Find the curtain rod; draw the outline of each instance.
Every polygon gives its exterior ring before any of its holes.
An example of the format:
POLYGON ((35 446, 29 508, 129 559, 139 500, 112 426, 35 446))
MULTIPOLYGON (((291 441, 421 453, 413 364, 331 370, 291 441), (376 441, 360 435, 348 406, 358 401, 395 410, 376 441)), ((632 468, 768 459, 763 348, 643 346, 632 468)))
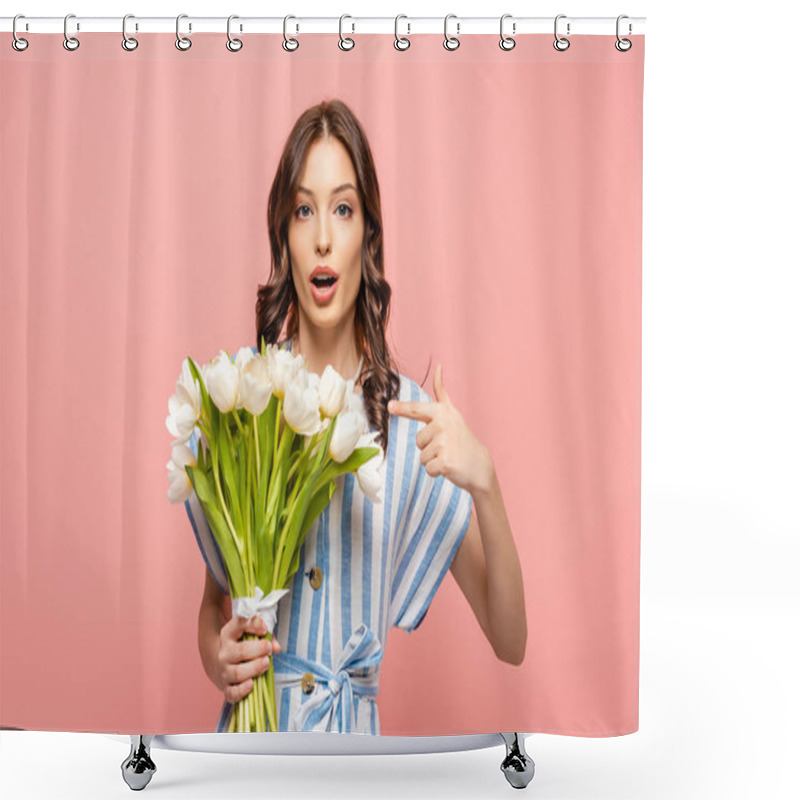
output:
MULTIPOLYGON (((444 34, 445 17, 423 17, 400 15, 396 17, 366 17, 346 15, 342 17, 308 17, 291 15, 287 22, 287 32, 292 33, 338 33, 341 25, 342 33, 394 33, 396 24, 401 35, 426 34, 444 34)), ((579 34, 586 35, 614 35, 617 30, 617 17, 573 17, 559 14, 558 31, 560 36, 579 34)), ((500 33, 500 17, 460 17, 452 13, 449 17, 447 31, 450 36, 493 33, 500 33)), ((506 13, 502 29, 506 36, 537 33, 554 33, 556 17, 517 17, 506 13)), ((70 15, 67 21, 68 33, 122 32, 122 17, 85 17, 70 15)), ((256 17, 234 16, 230 28, 237 33, 284 33, 284 17, 256 17)), ((16 26, 17 33, 64 33, 65 17, 38 17, 19 15, 16 26)), ((181 14, 180 27, 182 35, 204 32, 227 32, 228 17, 201 17, 181 14)), ((126 24, 126 33, 176 31, 177 17, 137 17, 129 14, 126 24)), ((621 20, 620 35, 644 34, 645 17, 625 17, 621 20)), ((0 30, 12 32, 13 17, 0 17, 0 30)))

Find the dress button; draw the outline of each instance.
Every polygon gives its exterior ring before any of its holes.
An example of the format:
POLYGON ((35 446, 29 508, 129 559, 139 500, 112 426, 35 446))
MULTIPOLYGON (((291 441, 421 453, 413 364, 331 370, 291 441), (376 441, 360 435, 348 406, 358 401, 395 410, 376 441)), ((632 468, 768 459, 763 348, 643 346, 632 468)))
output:
POLYGON ((315 682, 313 674, 309 673, 305 673, 302 677, 302 688, 303 692, 307 694, 311 694, 314 690, 315 682))
POLYGON ((309 577, 311 586, 315 590, 319 589, 322 583, 322 571, 318 566, 314 566, 310 571, 309 577))

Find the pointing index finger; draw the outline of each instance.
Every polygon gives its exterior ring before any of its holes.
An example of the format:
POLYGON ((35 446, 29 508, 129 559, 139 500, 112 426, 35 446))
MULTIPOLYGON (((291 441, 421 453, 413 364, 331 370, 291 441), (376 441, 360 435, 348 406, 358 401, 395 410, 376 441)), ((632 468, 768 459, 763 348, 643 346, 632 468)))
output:
POLYGON ((427 422, 433 419, 433 403, 425 402, 397 401, 394 400, 389 402, 388 407, 389 412, 398 416, 403 416, 415 419, 423 420, 427 422))

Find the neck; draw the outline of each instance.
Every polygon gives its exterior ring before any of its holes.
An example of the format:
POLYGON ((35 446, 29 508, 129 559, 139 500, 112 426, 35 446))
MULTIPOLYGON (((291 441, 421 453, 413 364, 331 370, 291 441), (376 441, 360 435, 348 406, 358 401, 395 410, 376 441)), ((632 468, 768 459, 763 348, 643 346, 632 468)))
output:
POLYGON ((309 371, 321 376, 326 366, 331 365, 346 381, 355 378, 358 386, 359 363, 363 363, 356 344, 354 327, 350 326, 347 331, 338 336, 331 336, 329 331, 307 329, 302 327, 292 339, 292 353, 301 354, 307 364, 309 371))

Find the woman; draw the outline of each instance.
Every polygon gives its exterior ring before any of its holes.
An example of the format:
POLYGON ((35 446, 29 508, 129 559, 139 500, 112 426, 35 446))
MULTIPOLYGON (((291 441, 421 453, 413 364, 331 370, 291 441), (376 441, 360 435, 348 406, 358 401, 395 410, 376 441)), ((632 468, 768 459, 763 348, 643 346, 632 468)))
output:
POLYGON ((383 502, 374 504, 363 495, 353 474, 340 476, 332 501, 307 533, 289 593, 280 601, 272 645, 265 640, 238 641, 245 632, 265 634, 261 619, 232 618, 224 568, 196 501, 186 505, 209 568, 199 618, 199 646, 206 673, 226 697, 216 730, 225 731, 233 704, 251 692, 254 677, 267 669, 270 655, 274 658, 279 730, 321 730, 378 734, 380 727, 376 701, 383 646, 390 626, 412 632, 420 624, 449 567, 498 658, 515 665, 524 659, 527 630, 521 569, 490 453, 472 434, 444 388, 440 364, 434 375, 435 403, 415 382, 395 371, 385 338, 391 291, 384 277, 380 197, 372 154, 360 124, 346 105, 334 99, 306 110, 297 121, 287 141, 269 194, 268 217, 273 269, 268 284, 260 288, 257 306, 257 343, 277 343, 285 323, 287 337, 279 344, 303 356, 310 370, 320 375, 329 363, 360 393, 369 422, 385 453, 383 502))

